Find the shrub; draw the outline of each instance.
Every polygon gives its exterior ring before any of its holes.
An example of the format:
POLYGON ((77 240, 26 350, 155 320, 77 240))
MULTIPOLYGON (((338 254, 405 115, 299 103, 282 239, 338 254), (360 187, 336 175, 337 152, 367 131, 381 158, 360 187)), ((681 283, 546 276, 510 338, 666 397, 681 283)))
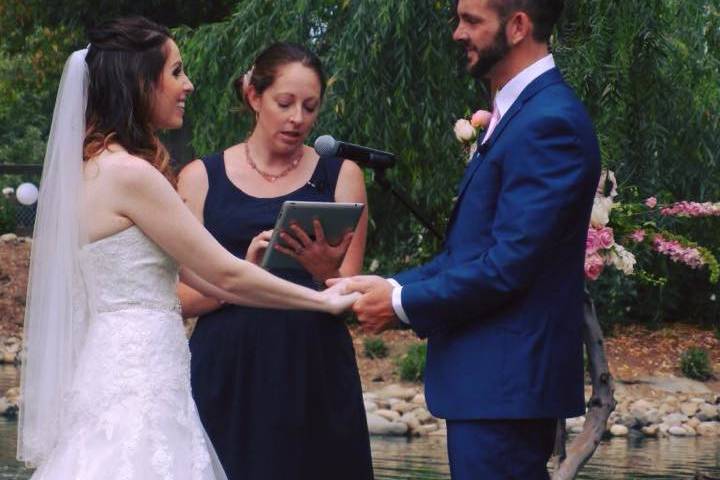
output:
POLYGON ((407 381, 418 382, 423 380, 426 360, 427 346, 425 343, 411 345, 406 354, 401 357, 399 361, 400 377, 402 380, 407 381))
POLYGON ((14 232, 16 228, 16 215, 15 208, 14 204, 10 200, 0 197, 0 234, 14 232))
POLYGON ((697 347, 691 347, 684 351, 681 356, 680 365, 681 370, 684 375, 689 378, 703 381, 707 380, 711 377, 712 373, 708 352, 705 349, 697 347))
POLYGON ((374 359, 379 358, 383 358, 387 357, 388 349, 384 341, 380 338, 366 338, 364 341, 364 355, 369 358, 374 359))

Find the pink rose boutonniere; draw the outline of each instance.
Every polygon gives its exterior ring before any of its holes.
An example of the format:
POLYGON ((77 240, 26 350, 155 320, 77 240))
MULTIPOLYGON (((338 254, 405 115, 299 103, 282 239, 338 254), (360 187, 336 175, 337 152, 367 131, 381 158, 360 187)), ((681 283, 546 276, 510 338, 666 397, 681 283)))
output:
POLYGON ((464 146, 468 148, 468 156, 465 162, 469 162, 475 152, 476 146, 476 141, 480 132, 485 130, 489 125, 492 115, 491 113, 485 110, 478 110, 473 114, 469 120, 463 118, 456 121, 454 128, 454 132, 456 137, 464 146))

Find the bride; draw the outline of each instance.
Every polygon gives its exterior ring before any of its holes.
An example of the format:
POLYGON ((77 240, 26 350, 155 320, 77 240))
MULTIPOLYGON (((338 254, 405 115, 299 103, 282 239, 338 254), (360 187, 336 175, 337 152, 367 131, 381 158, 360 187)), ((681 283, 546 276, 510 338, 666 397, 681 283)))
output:
POLYGON ((175 179, 169 167, 169 155, 156 135, 157 130, 181 127, 187 97, 194 89, 183 68, 179 50, 166 29, 138 16, 109 22, 90 33, 90 47, 71 54, 61 79, 45 160, 32 254, 26 316, 18 458, 37 467, 33 480, 58 479, 226 479, 202 426, 190 392, 189 353, 175 290, 178 273, 185 283, 222 301, 262 307, 322 310, 337 313, 349 307, 357 297, 340 294, 341 286, 318 292, 282 280, 226 252, 191 214, 174 190, 175 179))

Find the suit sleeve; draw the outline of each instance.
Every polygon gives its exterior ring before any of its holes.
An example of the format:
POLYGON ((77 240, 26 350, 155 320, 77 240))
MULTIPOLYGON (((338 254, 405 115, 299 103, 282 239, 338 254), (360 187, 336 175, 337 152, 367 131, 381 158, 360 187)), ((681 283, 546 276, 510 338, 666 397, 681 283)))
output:
POLYGON ((444 262, 447 252, 443 249, 442 251, 425 264, 400 272, 392 277, 395 280, 401 285, 420 281, 436 275, 440 270, 444 262))
POLYGON ((539 273, 544 257, 557 242, 556 238, 569 228, 578 228, 577 222, 585 219, 583 205, 589 205, 589 198, 594 190, 593 177, 595 159, 588 158, 574 127, 567 118, 546 117, 524 128, 525 135, 515 141, 503 160, 501 184, 495 218, 492 226, 493 246, 466 262, 437 272, 432 277, 404 285, 401 300, 413 328, 422 337, 443 330, 454 323, 480 320, 483 314, 503 306, 530 285, 539 273))

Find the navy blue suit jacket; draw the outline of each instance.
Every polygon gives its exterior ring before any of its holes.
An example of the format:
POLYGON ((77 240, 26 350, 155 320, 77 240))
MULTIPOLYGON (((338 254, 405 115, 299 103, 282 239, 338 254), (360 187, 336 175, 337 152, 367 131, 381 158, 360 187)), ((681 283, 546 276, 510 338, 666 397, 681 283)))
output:
POLYGON ((431 262, 393 277, 403 286, 401 300, 412 327, 420 337, 428 337, 428 354, 425 378, 427 403, 434 414, 448 419, 553 418, 570 417, 584 413, 582 340, 585 242, 591 208, 600 173, 600 154, 594 130, 586 111, 557 69, 550 69, 528 85, 501 120, 486 144, 479 146, 462 179, 443 249, 431 262))

